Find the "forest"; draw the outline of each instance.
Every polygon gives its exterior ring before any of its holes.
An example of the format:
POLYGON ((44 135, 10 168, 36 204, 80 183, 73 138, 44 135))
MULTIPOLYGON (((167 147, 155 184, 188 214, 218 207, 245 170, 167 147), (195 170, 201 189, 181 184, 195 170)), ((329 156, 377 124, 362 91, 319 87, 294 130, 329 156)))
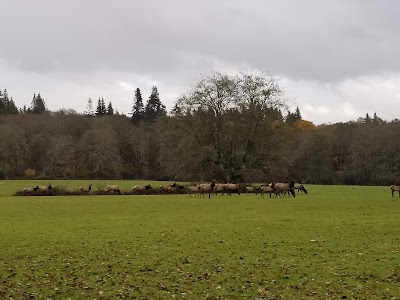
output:
POLYGON ((375 185, 400 184, 400 119, 383 120, 374 113, 343 123, 315 125, 311 122, 303 119, 299 108, 292 112, 288 110, 288 104, 283 90, 275 78, 264 74, 242 73, 235 75, 213 73, 206 76, 178 98, 172 110, 168 113, 155 86, 145 104, 139 87, 132 96, 132 112, 128 115, 119 114, 112 106, 111 102, 106 104, 103 98, 98 98, 97 107, 89 98, 84 114, 68 109, 49 111, 42 96, 34 94, 30 107, 17 108, 6 90, 0 91, 0 179, 35 178, 40 179, 123 179, 176 180, 194 182, 216 180, 224 182, 262 183, 292 180, 303 183, 326 184, 375 185))

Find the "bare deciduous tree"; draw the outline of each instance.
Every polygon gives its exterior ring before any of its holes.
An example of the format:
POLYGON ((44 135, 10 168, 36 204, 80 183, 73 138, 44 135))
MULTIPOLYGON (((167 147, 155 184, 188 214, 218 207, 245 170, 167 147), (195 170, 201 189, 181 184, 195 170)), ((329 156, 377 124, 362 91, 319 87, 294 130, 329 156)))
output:
POLYGON ((222 180, 231 181, 243 180, 247 171, 256 168, 256 164, 263 164, 266 143, 274 143, 274 137, 278 132, 272 123, 281 119, 280 111, 285 105, 282 91, 274 78, 262 74, 244 73, 234 76, 219 73, 215 73, 200 81, 193 89, 181 96, 176 105, 181 113, 176 118, 176 127, 181 133, 183 139, 187 139, 196 143, 199 154, 195 164, 200 167, 204 166, 208 171, 204 173, 222 180))
POLYGON ((80 162, 82 167, 88 170, 91 177, 96 178, 119 178, 121 173, 122 167, 121 158, 118 147, 117 134, 104 120, 100 118, 94 122, 92 129, 86 131, 83 135, 80 141, 80 162))

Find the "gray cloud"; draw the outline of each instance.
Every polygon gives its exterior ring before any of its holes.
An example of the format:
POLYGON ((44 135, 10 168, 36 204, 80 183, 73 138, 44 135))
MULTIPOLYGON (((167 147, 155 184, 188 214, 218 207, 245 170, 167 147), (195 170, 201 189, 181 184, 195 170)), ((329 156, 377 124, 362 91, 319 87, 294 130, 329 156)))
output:
MULTIPOLYGON (((0 83, 5 85, 18 102, 22 102, 39 88, 46 97, 49 107, 58 107, 66 102, 66 86, 70 87, 68 102, 74 109, 83 110, 82 100, 88 96, 107 95, 127 112, 133 94, 123 83, 148 89, 153 82, 158 84, 161 96, 166 95, 167 104, 172 104, 174 95, 189 87, 202 74, 207 74, 211 71, 247 68, 258 68, 288 79, 287 84, 302 82, 310 87, 299 91, 309 93, 311 99, 321 92, 310 88, 327 84, 338 86, 343 82, 356 82, 355 78, 366 76, 381 80, 385 79, 378 74, 399 73, 400 62, 397 58, 400 48, 398 37, 400 21, 396 14, 400 6, 398 1, 317 1, 226 1, 199 0, 195 1, 176 0, 164 1, 107 1, 103 0, 41 1, 7 1, 0 22, 2 45, 0 49, 0 83), (16 82, 24 77, 24 83, 16 82)), ((300 108, 308 95, 294 95, 300 108)), ((333 98, 329 101, 340 101, 352 103, 355 99, 333 98)))

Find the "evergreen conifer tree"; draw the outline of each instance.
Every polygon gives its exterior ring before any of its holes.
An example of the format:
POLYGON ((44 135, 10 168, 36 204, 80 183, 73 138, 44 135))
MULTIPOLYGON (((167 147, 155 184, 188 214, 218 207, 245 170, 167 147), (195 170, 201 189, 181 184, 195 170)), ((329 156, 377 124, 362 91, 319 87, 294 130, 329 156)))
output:
POLYGON ((102 115, 105 115, 107 112, 105 102, 103 97, 101 97, 101 107, 102 115))
POLYGON ((102 116, 102 110, 101 99, 99 96, 98 103, 96 109, 96 116, 102 116))
POLYGON ((299 120, 303 119, 302 118, 301 113, 298 106, 297 106, 294 114, 296 119, 299 120))
POLYGON ((95 115, 100 117, 104 115, 103 105, 104 103, 104 99, 102 103, 102 99, 103 98, 99 97, 96 109, 95 115))
POLYGON ((151 95, 146 106, 145 113, 146 120, 151 121, 153 121, 158 117, 166 114, 166 110, 164 105, 161 102, 158 91, 156 86, 153 86, 151 95))
POLYGON ((107 114, 107 110, 105 104, 104 98, 103 97, 99 97, 98 103, 96 109, 95 115, 98 116, 103 116, 107 114))
POLYGON ((9 104, 8 113, 11 114, 18 114, 19 112, 19 111, 12 97, 11 98, 9 102, 9 104))
POLYGON ((114 112, 111 101, 110 101, 107 108, 107 115, 114 115, 114 112))
POLYGON ((12 97, 10 98, 9 99, 8 95, 6 88, 3 92, 0 89, 0 115, 3 114, 17 114, 19 113, 14 101, 13 101, 12 97))
POLYGON ((138 124, 143 120, 144 114, 144 108, 143 101, 140 89, 138 87, 135 92, 135 100, 134 104, 132 108, 132 115, 131 120, 133 124, 138 124))
POLYGON ((289 111, 286 117, 286 123, 293 125, 297 121, 302 119, 300 110, 297 106, 295 112, 292 113, 289 111))
POLYGON ((47 111, 46 105, 44 100, 45 99, 41 97, 40 93, 37 95, 34 94, 31 104, 30 110, 29 111, 33 113, 39 114, 43 113, 47 111))

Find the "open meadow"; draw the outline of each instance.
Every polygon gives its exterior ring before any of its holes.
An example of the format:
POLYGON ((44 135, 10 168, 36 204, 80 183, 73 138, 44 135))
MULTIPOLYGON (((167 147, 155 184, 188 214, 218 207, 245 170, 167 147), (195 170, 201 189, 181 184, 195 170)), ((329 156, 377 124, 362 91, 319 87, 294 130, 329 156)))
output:
MULTIPOLYGON (((262 198, 258 195, 213 196, 209 199, 183 195, 35 196, 12 196, 17 190, 39 183, 39 181, 0 181, 0 299, 134 299, 356 299, 400 299, 400 199, 397 194, 392 198, 389 187, 331 186, 306 185, 309 195, 298 195, 294 198, 262 198)), ((145 182, 121 181, 93 181, 93 188, 100 188, 110 183, 119 184, 124 191, 136 184, 145 182)), ((76 189, 90 181, 51 181, 52 185, 76 189)))

